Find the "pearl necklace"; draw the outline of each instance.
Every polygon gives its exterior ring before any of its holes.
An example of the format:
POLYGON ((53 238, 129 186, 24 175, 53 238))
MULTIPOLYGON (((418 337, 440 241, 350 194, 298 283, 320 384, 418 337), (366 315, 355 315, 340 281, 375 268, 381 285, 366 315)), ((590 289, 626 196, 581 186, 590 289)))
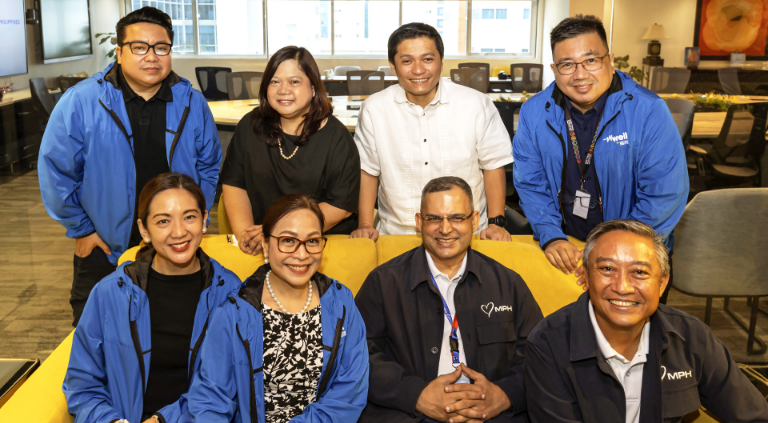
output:
POLYGON ((297 145, 294 151, 290 156, 286 157, 282 149, 281 141, 279 137, 278 139, 278 143, 279 151, 281 155, 285 160, 289 160, 293 157, 294 157, 297 152, 299 148, 297 145))
POLYGON ((275 295, 271 286, 269 277, 271 273, 271 269, 266 275, 265 280, 268 290, 272 299, 285 314, 301 314, 305 313, 309 306, 311 302, 312 298, 312 281, 310 280, 308 284, 308 297, 304 307, 300 312, 296 313, 291 313, 286 310, 282 305, 275 295))

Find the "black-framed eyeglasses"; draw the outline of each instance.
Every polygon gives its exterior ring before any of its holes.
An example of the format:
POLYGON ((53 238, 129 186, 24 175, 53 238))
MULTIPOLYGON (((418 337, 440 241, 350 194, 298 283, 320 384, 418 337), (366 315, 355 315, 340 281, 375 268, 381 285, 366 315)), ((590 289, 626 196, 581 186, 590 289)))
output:
POLYGON ((432 225, 441 224, 444 220, 448 220, 451 225, 457 225, 471 218, 472 214, 467 216, 459 214, 455 215, 446 216, 428 215, 421 215, 421 220, 427 224, 432 225))
POLYGON ((601 69, 603 65, 603 59, 611 54, 607 53, 605 56, 589 58, 581 62, 567 62, 556 64, 555 66, 559 74, 564 75, 570 75, 575 73, 578 65, 581 65, 585 71, 591 72, 596 71, 601 69))
POLYGON ((122 44, 122 46, 128 45, 131 52, 136 55, 146 55, 151 48, 157 56, 166 56, 170 54, 172 50, 173 45, 166 43, 157 43, 154 45, 150 45, 144 42, 127 42, 122 44))
POLYGON ((283 253, 288 253, 288 254, 296 252, 301 245, 304 245, 307 253, 314 254, 321 253, 324 249, 328 239, 324 237, 314 237, 302 241, 295 237, 285 236, 280 237, 272 235, 270 236, 277 239, 278 250, 283 253))

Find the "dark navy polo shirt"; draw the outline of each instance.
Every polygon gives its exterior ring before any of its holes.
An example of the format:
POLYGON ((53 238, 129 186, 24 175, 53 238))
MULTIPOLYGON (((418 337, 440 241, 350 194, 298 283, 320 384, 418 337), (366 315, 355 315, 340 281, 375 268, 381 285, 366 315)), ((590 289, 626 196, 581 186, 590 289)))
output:
MULTIPOLYGON (((568 148, 563 205, 563 211, 566 234, 584 241, 591 230, 603 220, 598 200, 599 191, 594 163, 594 158, 586 173, 584 188, 591 195, 590 202, 590 208, 586 220, 573 214, 575 194, 581 187, 581 177, 569 135, 565 137, 568 148)), ((565 96, 565 101, 572 118, 579 148, 582 164, 590 147, 601 116, 604 110, 609 91, 605 91, 592 108, 584 113, 573 107, 569 99, 565 96)), ((610 117, 604 116, 603 122, 610 117)))

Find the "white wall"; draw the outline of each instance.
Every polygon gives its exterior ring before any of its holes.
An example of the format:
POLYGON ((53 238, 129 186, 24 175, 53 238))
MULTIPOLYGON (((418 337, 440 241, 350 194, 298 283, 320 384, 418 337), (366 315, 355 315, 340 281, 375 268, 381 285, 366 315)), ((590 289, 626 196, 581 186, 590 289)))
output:
MULTIPOLYGON (((46 65, 42 63, 40 39, 40 29, 39 25, 26 25, 27 37, 28 73, 7 78, 0 78, 0 85, 14 83, 14 90, 24 89, 29 87, 29 79, 39 77, 46 78, 47 83, 50 88, 58 88, 56 77, 66 74, 72 74, 85 71, 90 75, 105 68, 110 60, 106 58, 106 54, 112 46, 106 43, 100 47, 95 39, 93 45, 94 55, 90 58, 73 61, 50 64, 46 65)), ((90 12, 92 36, 97 33, 108 32, 114 32, 115 25, 121 16, 122 0, 90 0, 90 12)), ((26 8, 32 8, 34 0, 25 0, 26 8)))
POLYGON ((546 87, 554 81, 554 75, 549 66, 553 63, 553 59, 551 50, 549 33, 558 23, 569 16, 570 10, 570 0, 545 0, 543 10, 544 15, 542 43, 542 63, 544 67, 543 78, 543 86, 546 87))

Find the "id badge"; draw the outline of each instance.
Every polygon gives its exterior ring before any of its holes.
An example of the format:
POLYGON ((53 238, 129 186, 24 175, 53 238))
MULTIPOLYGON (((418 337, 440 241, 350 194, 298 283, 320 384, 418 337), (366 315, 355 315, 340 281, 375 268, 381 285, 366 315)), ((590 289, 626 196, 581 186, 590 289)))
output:
POLYGON ((586 220, 588 215, 589 207, 591 196, 589 193, 581 190, 576 190, 576 197, 574 203, 573 214, 576 216, 586 220))

